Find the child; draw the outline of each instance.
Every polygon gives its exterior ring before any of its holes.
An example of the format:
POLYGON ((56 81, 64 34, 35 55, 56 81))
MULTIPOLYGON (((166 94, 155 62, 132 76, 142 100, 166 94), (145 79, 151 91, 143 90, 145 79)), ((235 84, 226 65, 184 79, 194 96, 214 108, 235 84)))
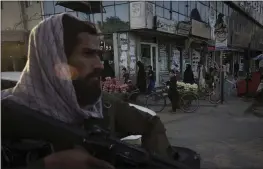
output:
POLYGON ((155 86, 155 80, 154 73, 152 69, 152 67, 150 64, 148 67, 149 70, 148 73, 149 84, 148 85, 148 93, 151 93, 155 86))
POLYGON ((122 70, 123 72, 124 84, 127 84, 129 79, 129 74, 126 68, 124 67, 122 70))

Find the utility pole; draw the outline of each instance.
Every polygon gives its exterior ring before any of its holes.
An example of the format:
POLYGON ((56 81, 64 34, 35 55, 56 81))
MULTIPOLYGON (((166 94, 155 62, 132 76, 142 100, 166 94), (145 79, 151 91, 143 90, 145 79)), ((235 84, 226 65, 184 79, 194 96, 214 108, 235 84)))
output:
POLYGON ((223 64, 223 52, 224 51, 220 50, 220 96, 221 104, 223 104, 224 100, 224 72, 223 67, 224 69, 223 64))
POLYGON ((250 65, 249 67, 250 63, 249 65, 250 55, 251 42, 250 40, 248 47, 248 52, 246 58, 245 56, 246 62, 246 97, 249 97, 249 84, 250 74, 249 69, 250 65))

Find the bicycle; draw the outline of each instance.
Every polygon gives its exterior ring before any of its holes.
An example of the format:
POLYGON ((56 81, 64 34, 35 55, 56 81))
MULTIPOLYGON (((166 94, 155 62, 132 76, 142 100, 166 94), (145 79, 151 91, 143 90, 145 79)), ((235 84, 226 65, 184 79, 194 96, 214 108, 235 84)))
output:
MULTIPOLYGON (((193 92, 189 92, 191 91, 187 92, 182 92, 184 93, 180 94, 180 98, 179 105, 180 109, 184 112, 189 113, 196 111, 199 107, 199 100, 197 95, 193 92), (192 109, 189 108, 194 105, 193 102, 195 101, 197 102, 196 107, 195 107, 192 109)), ((164 103, 162 109, 162 110, 168 105, 166 101, 166 99, 168 96, 168 92, 169 86, 165 83, 163 83, 163 87, 161 87, 161 92, 158 94, 157 94, 160 99, 164 99, 164 103)), ((149 106, 147 103, 147 108, 149 108, 149 106)), ((179 87, 178 89, 184 89, 179 87)), ((150 97, 147 98, 149 99, 150 97)), ((148 99, 147 101, 148 104, 148 99)))
POLYGON ((164 109, 166 104, 166 100, 161 94, 156 91, 157 89, 156 87, 150 94, 146 94, 146 95, 140 92, 140 90, 138 89, 133 90, 127 93, 126 93, 125 97, 125 101, 135 104, 143 106, 145 106, 150 109, 156 112, 160 112, 164 109), (151 102, 152 101, 155 103, 151 104, 151 102))

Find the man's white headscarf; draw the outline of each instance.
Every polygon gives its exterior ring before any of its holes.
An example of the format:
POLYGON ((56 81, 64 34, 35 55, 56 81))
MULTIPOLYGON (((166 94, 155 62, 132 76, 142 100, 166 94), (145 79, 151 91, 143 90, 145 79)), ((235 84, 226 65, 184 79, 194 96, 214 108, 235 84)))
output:
POLYGON ((95 105, 87 106, 87 109, 82 109, 78 104, 74 88, 72 84, 69 68, 67 65, 67 58, 64 49, 63 26, 62 21, 63 15, 69 15, 64 13, 59 15, 54 15, 38 24, 31 32, 29 40, 28 56, 28 60, 17 85, 12 90, 2 91, 2 99, 9 99, 28 107, 65 122, 69 123, 73 123, 91 116, 93 117, 102 118, 102 104, 100 98, 95 105))

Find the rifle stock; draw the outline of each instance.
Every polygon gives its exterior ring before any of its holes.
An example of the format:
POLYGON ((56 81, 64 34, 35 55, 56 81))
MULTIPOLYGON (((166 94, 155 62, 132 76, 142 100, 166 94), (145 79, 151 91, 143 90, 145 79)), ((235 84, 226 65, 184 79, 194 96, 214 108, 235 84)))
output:
POLYGON ((119 160, 132 167, 155 168, 176 169, 174 168, 188 169, 190 168, 185 165, 175 161, 170 161, 149 153, 144 150, 144 149, 127 144, 112 136, 109 131, 103 129, 98 126, 93 126, 89 131, 67 124, 36 111, 28 110, 30 111, 23 111, 26 107, 20 105, 12 106, 11 102, 2 102, 2 123, 4 127, 2 130, 2 135, 4 138, 23 139, 29 139, 46 141, 52 143, 60 143, 74 146, 75 145, 79 145, 84 147, 92 154, 115 165, 115 162, 119 160))

